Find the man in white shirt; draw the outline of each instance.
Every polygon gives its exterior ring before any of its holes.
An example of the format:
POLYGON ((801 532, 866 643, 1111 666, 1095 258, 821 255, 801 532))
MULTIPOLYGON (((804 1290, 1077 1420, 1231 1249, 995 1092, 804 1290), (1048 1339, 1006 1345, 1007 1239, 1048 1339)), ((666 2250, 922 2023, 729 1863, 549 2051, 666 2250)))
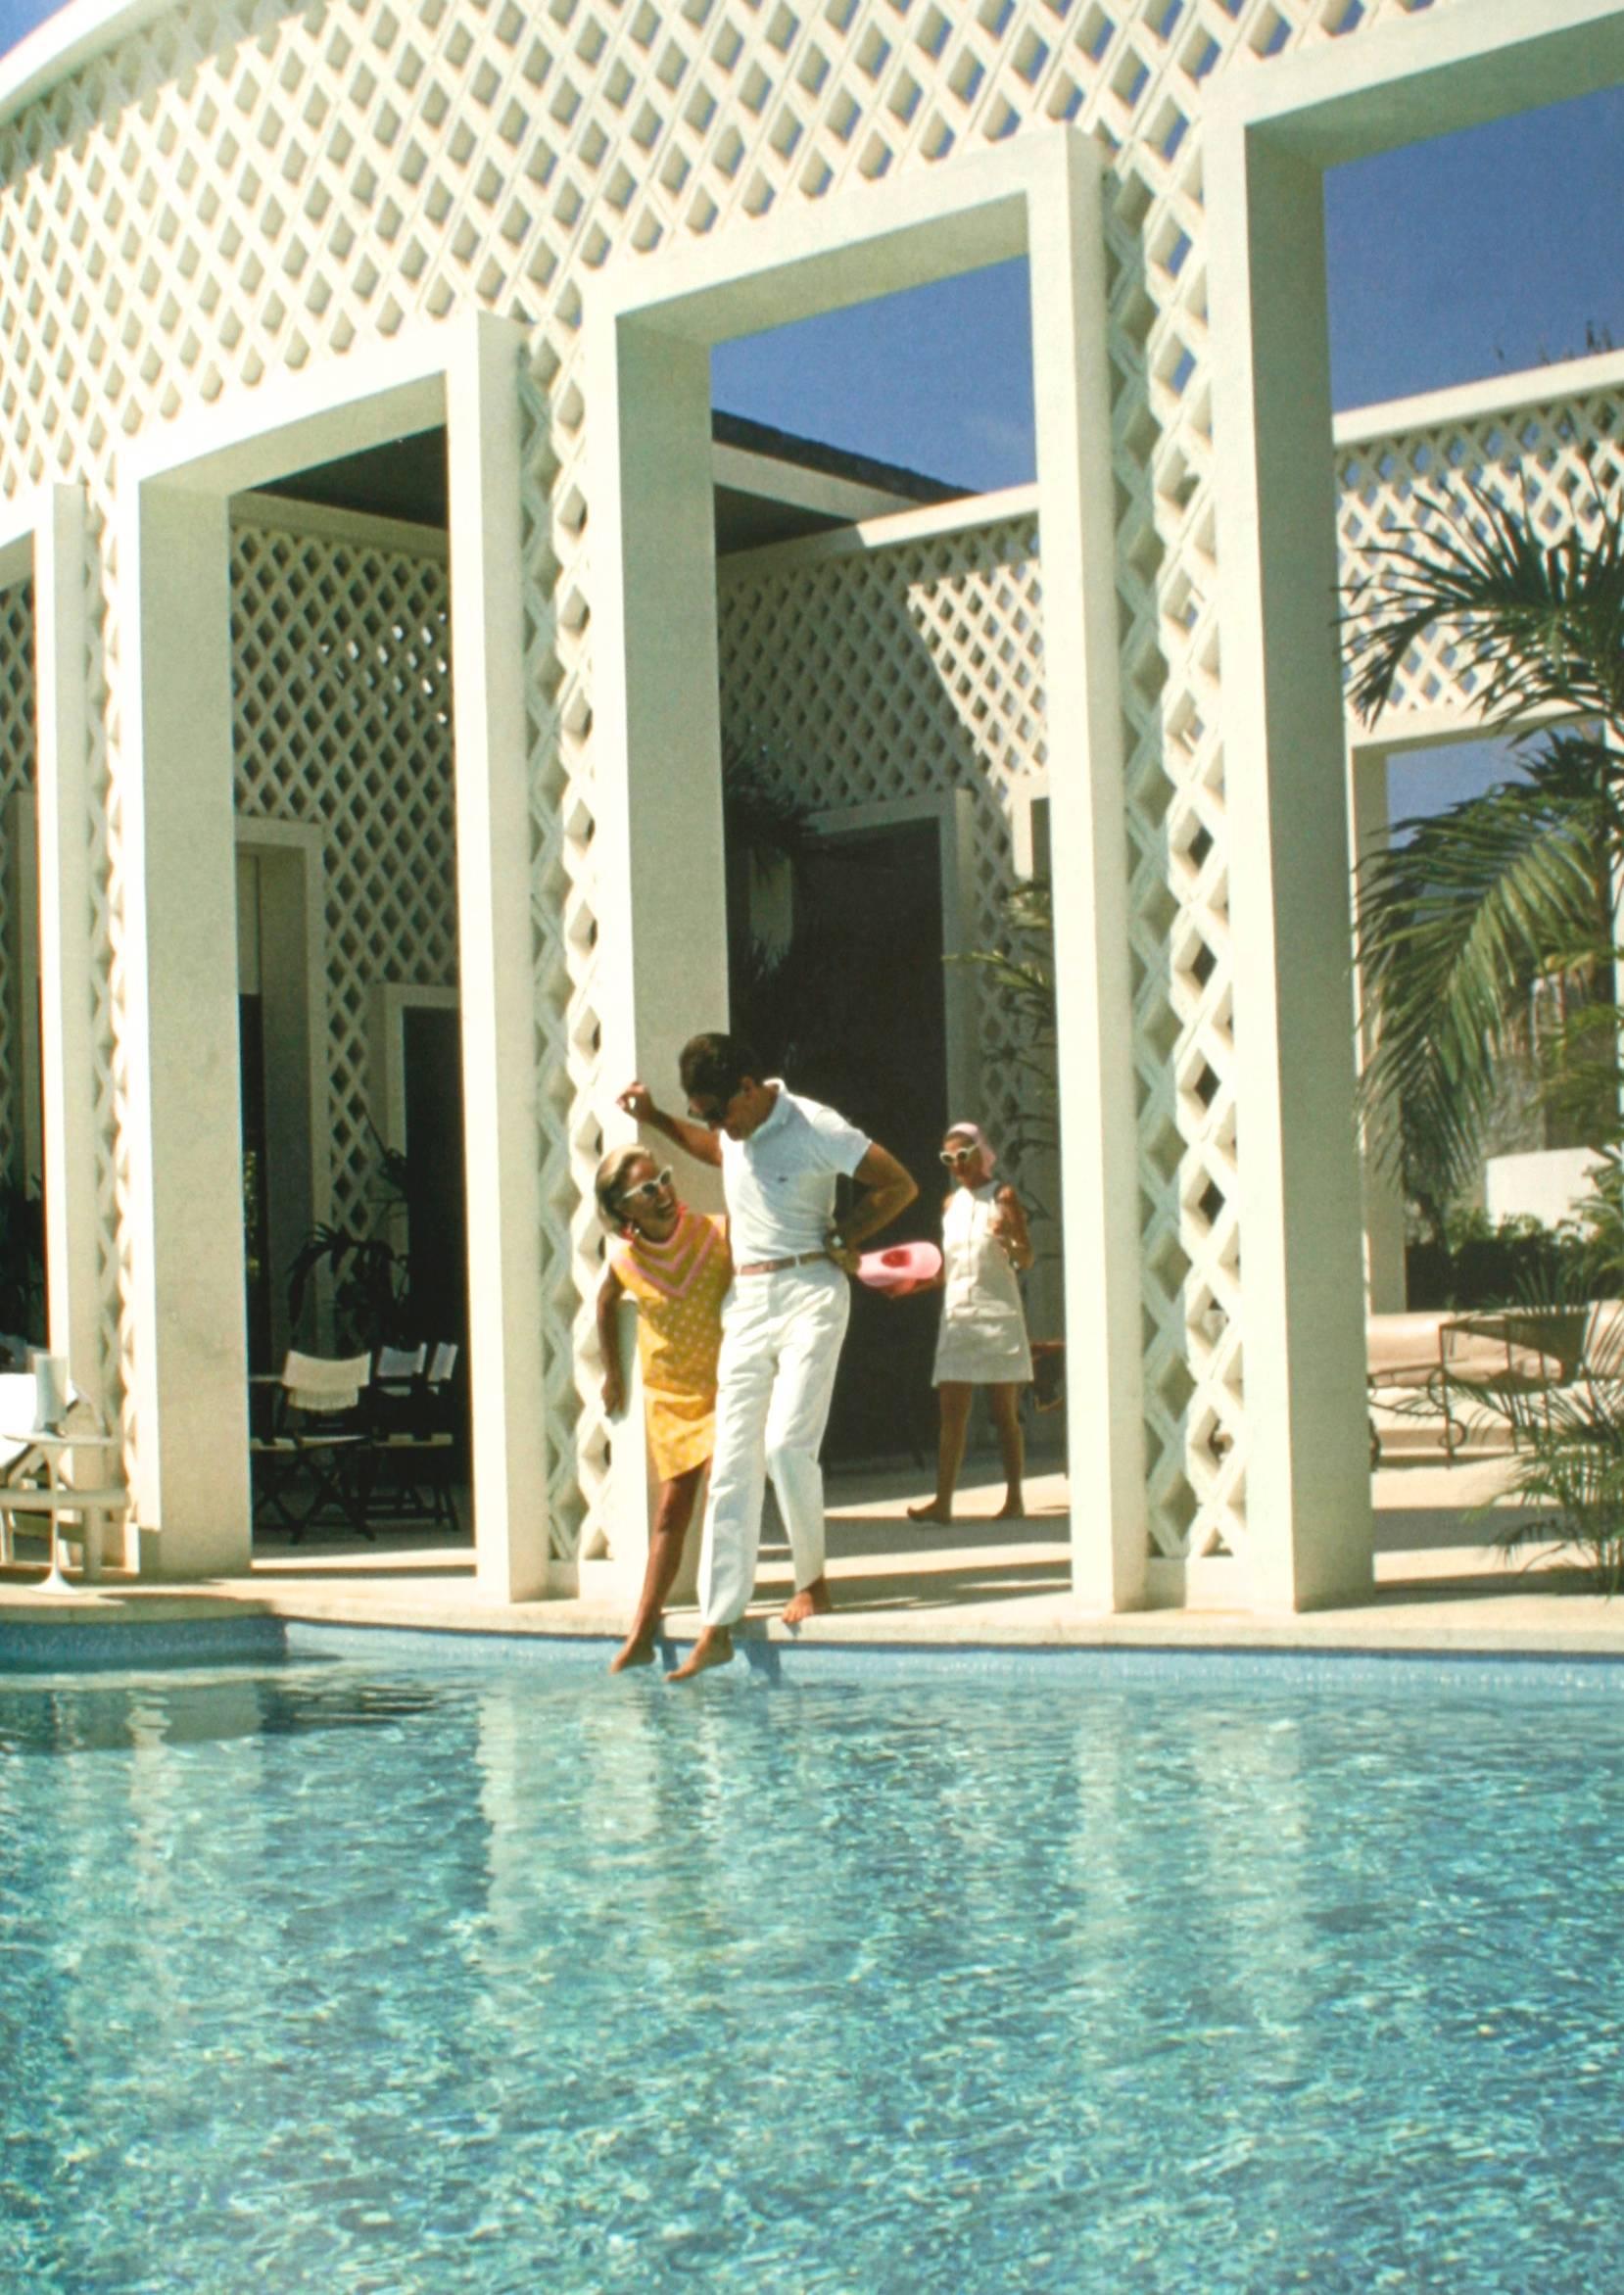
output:
POLYGON ((739 1038, 712 1032, 690 1039, 679 1060, 690 1120, 667 1116, 641 1081, 627 1087, 617 1104, 701 1162, 721 1168, 736 1278, 724 1305, 715 1441, 699 1566, 701 1632, 691 1655, 669 1678, 680 1681, 733 1657, 731 1628, 743 1614, 753 1591, 766 1479, 771 1478, 791 1548, 796 1588, 782 1616, 791 1626, 828 1609, 821 1448, 850 1307, 848 1281, 862 1244, 891 1221, 918 1193, 914 1179, 892 1156, 833 1110, 789 1091, 781 1079, 762 1079, 756 1053, 739 1038), (834 1219, 839 1175, 850 1175, 867 1190, 837 1230, 834 1219))

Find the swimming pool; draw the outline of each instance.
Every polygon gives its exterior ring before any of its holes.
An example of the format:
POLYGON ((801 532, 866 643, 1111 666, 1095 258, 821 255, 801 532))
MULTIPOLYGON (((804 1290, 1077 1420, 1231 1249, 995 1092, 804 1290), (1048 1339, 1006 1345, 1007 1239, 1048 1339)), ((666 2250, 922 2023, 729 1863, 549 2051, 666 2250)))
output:
POLYGON ((445 1653, 381 1636, 372 1653, 170 1677, 0 1684, 0 2286, 61 2291, 293 2290, 868 2290, 1576 2289, 1615 2285, 1623 2135, 1624 1697, 1616 1671, 1104 1662, 991 1679, 892 1673, 767 1690, 723 1677, 684 1695, 588 1667, 445 1653))

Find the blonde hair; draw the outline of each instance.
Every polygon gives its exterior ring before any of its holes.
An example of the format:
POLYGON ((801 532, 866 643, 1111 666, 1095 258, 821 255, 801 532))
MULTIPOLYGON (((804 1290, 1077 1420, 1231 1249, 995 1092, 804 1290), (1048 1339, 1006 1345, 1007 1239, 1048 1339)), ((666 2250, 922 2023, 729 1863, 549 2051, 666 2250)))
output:
POLYGON ((652 1159, 646 1149, 636 1143, 609 1151, 601 1160, 595 1176, 595 1192, 599 1216, 605 1225, 617 1229, 625 1222, 623 1192, 629 1171, 636 1162, 652 1159))

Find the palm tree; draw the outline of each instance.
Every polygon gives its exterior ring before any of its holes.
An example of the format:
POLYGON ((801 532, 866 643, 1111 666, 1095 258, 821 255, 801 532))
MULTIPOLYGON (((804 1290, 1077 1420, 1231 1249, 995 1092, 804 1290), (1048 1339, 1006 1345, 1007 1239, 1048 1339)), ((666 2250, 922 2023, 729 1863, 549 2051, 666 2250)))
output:
MULTIPOLYGON (((1476 673, 1486 729, 1537 726, 1518 735, 1525 774, 1423 821, 1399 823, 1395 843, 1360 869, 1356 921, 1374 1042, 1364 1080, 1367 1105, 1388 1115, 1373 1130, 1396 1144, 1409 1190, 1447 1201, 1473 1168, 1505 1055, 1523 1037, 1533 989, 1556 981, 1580 990, 1562 1004, 1545 1055, 1547 1094, 1584 1112, 1583 1136, 1608 1153, 1586 1217, 1591 1244, 1578 1297, 1617 1294, 1624 1285, 1624 1141, 1618 1088, 1622 1013, 1613 987, 1624 857, 1624 518, 1592 470, 1561 544, 1543 546, 1527 514, 1467 480, 1418 495, 1419 520, 1380 545, 1351 592, 1345 629, 1353 703, 1368 723, 1388 704, 1410 645, 1436 631, 1448 634, 1457 673, 1476 673)), ((1502 1540, 1507 1547, 1578 1545, 1605 1592, 1624 1584, 1624 1334, 1599 1311, 1587 1320, 1585 1357, 1572 1383, 1519 1403, 1468 1385, 1482 1413, 1510 1417, 1516 1455, 1510 1489, 1524 1510, 1502 1540)), ((1548 1308, 1569 1311, 1559 1281, 1548 1308)))
POLYGON ((1397 823, 1392 845, 1360 868, 1356 926, 1374 1044, 1364 1079, 1366 1104, 1389 1118, 1371 1128, 1399 1160, 1408 1193, 1435 1214, 1471 1172, 1507 1051, 1527 1043, 1531 994, 1538 984, 1563 983, 1555 1025, 1542 1049, 1543 1088, 1598 1146, 1616 1138, 1619 1010, 1613 996, 1614 914, 1624 870, 1624 516, 1591 470, 1562 542, 1543 545, 1528 513, 1467 479, 1416 492, 1417 519, 1375 546, 1349 593, 1344 627, 1353 704, 1367 724, 1389 703, 1409 648, 1425 635, 1447 634, 1456 674, 1475 677, 1486 731, 1518 727, 1523 774, 1425 820, 1397 823))

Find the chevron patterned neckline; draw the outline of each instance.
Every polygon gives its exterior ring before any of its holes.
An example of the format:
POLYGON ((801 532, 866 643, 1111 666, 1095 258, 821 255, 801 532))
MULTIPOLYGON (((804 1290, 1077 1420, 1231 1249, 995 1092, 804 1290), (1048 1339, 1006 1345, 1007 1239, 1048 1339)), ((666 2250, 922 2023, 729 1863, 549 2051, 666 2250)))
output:
POLYGON ((628 1240, 627 1249, 643 1277, 663 1294, 673 1299, 685 1298, 721 1245, 720 1235, 710 1220, 682 1206, 673 1234, 661 1244, 635 1233, 628 1240))

